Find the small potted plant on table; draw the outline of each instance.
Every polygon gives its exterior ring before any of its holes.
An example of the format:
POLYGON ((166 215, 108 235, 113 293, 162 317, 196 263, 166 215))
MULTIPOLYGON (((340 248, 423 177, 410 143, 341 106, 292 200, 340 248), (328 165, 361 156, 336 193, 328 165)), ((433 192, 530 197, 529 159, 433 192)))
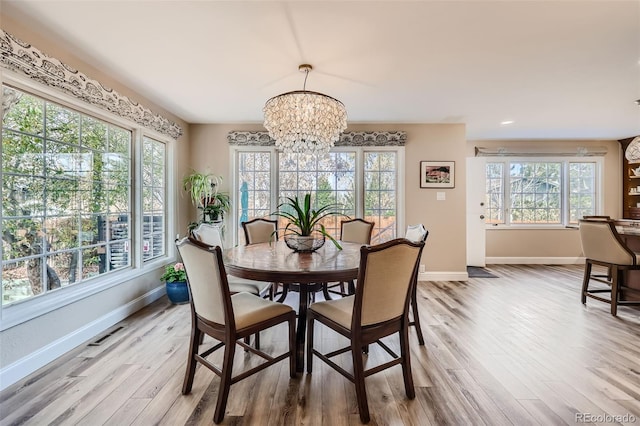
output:
POLYGON ((311 205, 311 194, 307 193, 304 197, 304 201, 301 202, 297 196, 293 197, 287 197, 285 202, 278 205, 278 210, 271 215, 283 217, 289 221, 284 228, 284 239, 287 245, 296 252, 312 252, 320 248, 324 243, 326 237, 339 249, 343 249, 338 241, 326 231, 325 226, 320 222, 325 218, 332 216, 341 216, 348 217, 339 211, 339 204, 329 204, 314 210, 311 205))

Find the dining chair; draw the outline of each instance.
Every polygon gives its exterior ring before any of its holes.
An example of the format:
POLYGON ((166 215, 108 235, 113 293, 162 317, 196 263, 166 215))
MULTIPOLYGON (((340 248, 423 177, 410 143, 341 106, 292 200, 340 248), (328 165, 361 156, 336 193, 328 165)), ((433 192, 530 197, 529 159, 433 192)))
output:
MULTIPOLYGON (((278 224, 277 220, 273 220, 261 218, 256 218, 249 221, 242 222, 246 245, 272 242, 278 240, 278 224)), ((282 302, 284 301, 288 293, 289 288, 287 284, 270 283, 270 298, 273 299, 280 295, 277 301, 282 302), (278 288, 281 284, 283 289, 281 293, 278 293, 278 288)))
MULTIPOLYGON (((411 309, 414 320, 409 322, 409 326, 414 326, 417 334, 419 345, 424 345, 424 339, 420 323, 417 300, 417 287, 418 273, 416 270, 414 285, 413 283, 411 302, 411 309)), ((429 232, 422 224, 408 225, 405 234, 405 238, 414 242, 426 242, 429 232)))
POLYGON ((616 316, 618 305, 640 305, 640 301, 626 301, 620 300, 622 290, 640 294, 640 291, 624 286, 629 270, 640 270, 638 263, 638 254, 629 249, 618 233, 613 220, 600 218, 594 219, 583 219, 579 221, 579 228, 582 248, 585 259, 585 266, 581 296, 581 302, 585 305, 588 297, 611 304, 611 315, 616 316), (603 266, 608 269, 610 277, 592 274, 592 268, 593 264, 603 266), (591 280, 607 284, 608 288, 589 289, 591 280), (597 293, 610 293, 610 298, 600 297, 597 293))
MULTIPOLYGON (((272 286, 270 282, 258 281, 244 279, 232 276, 227 276, 231 293, 236 293, 244 291, 263 297, 273 298, 271 290, 272 286)), ((219 246, 224 251, 223 237, 219 227, 215 225, 207 223, 202 223, 192 230, 192 234, 195 239, 210 246, 219 246)))
MULTIPOLYGON (((359 218, 355 218, 353 219, 341 221, 340 241, 370 245, 373 229, 376 223, 359 218)), ((326 300, 331 300, 331 294, 343 296, 354 294, 354 282, 352 281, 348 283, 348 292, 345 292, 345 283, 341 282, 334 284, 323 284, 323 293, 326 300), (335 288, 339 288, 339 291, 331 290, 335 288)))
POLYGON ((287 305, 263 299, 245 292, 231 294, 224 265, 220 246, 211 247, 192 238, 185 238, 175 243, 185 266, 190 297, 192 325, 186 371, 182 390, 182 394, 189 394, 192 389, 196 368, 198 362, 220 377, 220 381, 213 421, 220 424, 224 417, 231 385, 289 357, 289 373, 291 378, 296 378, 295 353, 295 311, 287 305), (288 323, 288 349, 285 353, 275 356, 248 345, 242 339, 282 323, 288 323), (234 376, 233 367, 236 344, 242 346, 248 352, 258 355, 264 361, 234 376), (210 336, 220 342, 199 353, 203 334, 210 336), (223 365, 217 365, 207 359, 211 354, 224 347, 223 365))
POLYGON ((277 229, 278 221, 261 218, 256 218, 242 223, 243 230, 244 232, 246 245, 270 242, 278 240, 277 229))
POLYGON ((354 295, 332 300, 319 302, 311 304, 308 311, 307 362, 307 372, 312 373, 314 355, 354 383, 361 422, 366 423, 370 421, 365 384, 365 377, 401 363, 403 374, 405 390, 408 399, 414 399, 415 393, 411 370, 408 334, 408 309, 420 257, 425 242, 412 242, 401 237, 378 245, 361 247, 358 280, 354 295), (350 340, 349 346, 327 353, 322 353, 314 347, 314 324, 315 320, 350 340), (365 370, 362 349, 375 342, 391 356, 391 360, 365 370), (335 356, 350 351, 353 365, 353 373, 339 365, 331 359, 335 356), (398 333, 400 342, 400 355, 398 355, 379 339, 398 333))

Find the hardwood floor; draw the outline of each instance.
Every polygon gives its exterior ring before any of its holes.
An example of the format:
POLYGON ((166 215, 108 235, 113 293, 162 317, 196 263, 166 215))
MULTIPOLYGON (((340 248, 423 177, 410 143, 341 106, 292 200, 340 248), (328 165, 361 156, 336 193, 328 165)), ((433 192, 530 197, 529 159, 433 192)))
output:
MULTIPOLYGON (((367 390, 373 425, 553 425, 586 423, 588 418, 599 424, 640 424, 640 309, 620 306, 617 319, 611 316, 607 304, 589 299, 585 308, 580 302, 582 266, 517 266, 493 265, 488 268, 500 278, 473 278, 466 282, 419 282, 418 294, 425 346, 418 346, 414 330, 410 328, 412 365, 417 399, 406 400, 399 366, 367 378, 367 390)), ((0 425, 184 425, 211 425, 219 378, 199 365, 191 395, 181 396, 190 326, 189 305, 172 306, 163 298, 104 333, 0 393, 0 425)), ((316 359, 312 376, 305 373, 292 381, 288 375, 288 365, 285 361, 232 386, 224 424, 269 425, 293 424, 332 425, 359 424, 354 387, 346 379, 316 359)), ((287 338, 283 328, 261 335, 261 347, 285 348, 287 338)), ((337 349, 345 341, 320 326, 316 334, 324 349, 337 349)), ((235 363, 240 367, 251 364, 252 357, 239 349, 235 363)), ((374 344, 366 361, 377 362, 386 355, 374 344)), ((388 342, 397 349, 397 338, 388 342)))

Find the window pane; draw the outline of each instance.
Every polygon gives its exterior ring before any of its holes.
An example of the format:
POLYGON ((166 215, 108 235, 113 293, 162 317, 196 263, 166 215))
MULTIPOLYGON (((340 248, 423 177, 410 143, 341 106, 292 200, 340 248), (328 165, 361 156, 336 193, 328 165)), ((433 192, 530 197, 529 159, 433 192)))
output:
POLYGON ((372 235, 372 243, 377 244, 392 239, 396 237, 397 191, 396 173, 397 165, 397 152, 364 152, 364 208, 365 215, 364 219, 375 223, 372 235))
POLYGON ((561 224, 560 207, 561 178, 562 162, 510 162, 510 193, 512 200, 510 212, 511 223, 520 224, 561 224))
POLYGON ((504 163, 487 163, 486 168, 486 223, 492 223, 499 224, 504 223, 505 219, 504 210, 504 163))
MULTIPOLYGON (((147 137, 143 137, 143 160, 142 165, 143 183, 142 187, 143 199, 143 232, 142 253, 145 261, 159 257, 165 254, 166 250, 165 225, 166 212, 165 203, 165 197, 166 193, 164 184, 166 171, 165 160, 165 154, 166 148, 165 144, 147 137)), ((119 199, 121 205, 125 200, 119 199)))
POLYGON ((583 216, 594 215, 596 211, 595 196, 595 173, 596 167, 595 163, 583 163, 569 163, 569 190, 570 194, 569 201, 569 223, 576 224, 583 216))

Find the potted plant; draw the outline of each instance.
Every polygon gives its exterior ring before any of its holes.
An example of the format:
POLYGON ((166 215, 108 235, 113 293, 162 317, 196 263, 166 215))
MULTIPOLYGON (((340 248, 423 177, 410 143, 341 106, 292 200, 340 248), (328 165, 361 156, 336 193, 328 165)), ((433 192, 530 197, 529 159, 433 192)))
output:
MULTIPOLYGON (((205 173, 194 171, 183 178, 183 189, 188 193, 193 205, 203 212, 201 222, 218 222, 224 220, 224 214, 228 212, 231 206, 229 195, 218 191, 222 177, 209 173, 205 173)), ((190 228, 196 227, 198 223, 190 225, 190 228)))
POLYGON ((348 217, 339 211, 340 206, 337 204, 331 204, 325 205, 316 210, 311 207, 311 194, 306 193, 302 202, 297 196, 293 197, 287 197, 285 202, 278 205, 278 210, 271 215, 282 217, 289 220, 284 229, 284 239, 288 246, 298 252, 308 252, 313 251, 321 247, 324 243, 324 238, 331 240, 340 251, 342 247, 337 240, 326 231, 325 226, 320 222, 325 218, 332 216, 341 216, 348 217), (323 237, 320 239, 316 238, 313 233, 318 233, 323 237))
POLYGON ((179 304, 189 302, 189 296, 186 279, 186 272, 183 263, 174 263, 176 264, 166 266, 164 274, 162 275, 160 279, 165 282, 167 295, 170 301, 174 304, 179 304))

